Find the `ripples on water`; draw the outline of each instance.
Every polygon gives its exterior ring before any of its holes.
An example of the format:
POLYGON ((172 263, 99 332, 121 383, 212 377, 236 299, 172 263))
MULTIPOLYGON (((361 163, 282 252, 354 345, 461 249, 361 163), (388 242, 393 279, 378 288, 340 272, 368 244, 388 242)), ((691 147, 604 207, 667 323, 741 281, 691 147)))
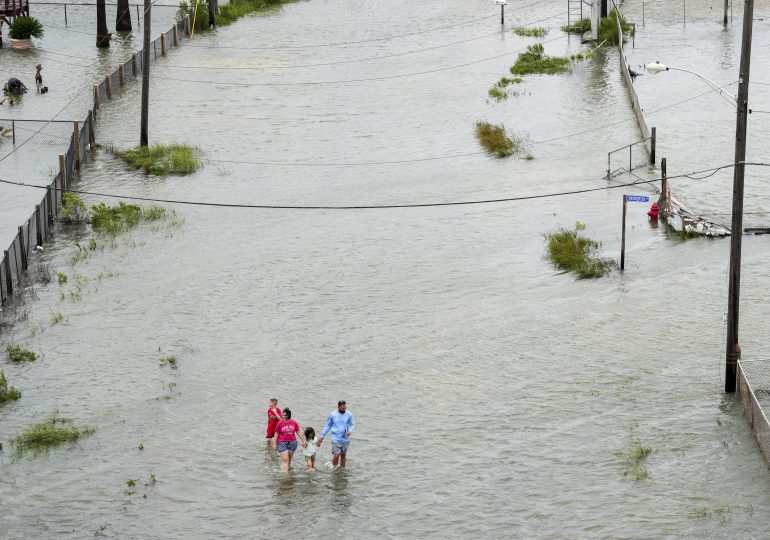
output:
MULTIPOLYGON (((78 235, 63 233, 43 256, 48 265, 71 274, 120 273, 85 286, 80 302, 66 297, 73 284, 37 286, 38 299, 23 306, 30 319, 3 333, 3 340, 27 344, 45 356, 33 365, 1 367, 24 397, 3 407, 0 432, 7 449, 0 456, 0 537, 86 537, 101 527, 113 537, 412 536, 661 537, 762 536, 767 524, 766 468, 735 403, 721 392, 727 241, 677 241, 647 224, 642 206, 631 206, 626 273, 597 281, 576 281, 545 263, 543 234, 581 220, 609 257, 619 252, 620 190, 498 205, 409 210, 290 212, 177 206, 181 228, 142 227, 73 268, 67 262, 78 235), (275 394, 301 424, 320 428, 337 399, 345 398, 358 423, 347 472, 327 470, 329 445, 322 446, 317 473, 308 475, 298 454, 292 474, 282 476, 276 456, 264 449, 264 401, 275 394), (13 457, 7 439, 58 409, 59 414, 98 426, 94 436, 41 457, 13 457), (646 481, 624 478, 622 457, 636 441, 652 447, 646 481), (177 371, 159 366, 159 356, 178 355, 177 371), (124 495, 128 478, 138 479, 135 495, 124 495), (64 323, 49 326, 53 310, 64 314, 64 323), (728 506, 725 524, 713 516, 728 506), (158 483, 144 487, 153 472, 158 483)), ((216 79, 213 70, 179 70, 174 65, 216 65, 226 55, 228 65, 298 64, 351 59, 423 48, 492 32, 499 24, 493 19, 395 40, 331 48, 267 51, 183 46, 153 71, 151 140, 198 143, 210 159, 325 162, 374 161, 473 152, 473 122, 484 117, 536 142, 619 121, 615 127, 534 147, 535 160, 495 160, 479 155, 409 164, 362 167, 305 167, 214 164, 189 177, 158 180, 129 172, 103 152, 82 173, 83 189, 162 198, 275 204, 381 204, 517 196, 602 185, 607 151, 639 139, 613 52, 577 66, 569 77, 528 77, 523 95, 499 104, 486 103, 486 89, 505 73, 514 56, 418 76, 339 85, 231 87, 174 82, 162 78, 216 79)), ((333 2, 294 3, 275 16, 248 19, 197 40, 195 45, 313 44, 374 38, 452 24, 497 11, 485 2, 333 2)), ((506 35, 381 61, 272 72, 224 72, 225 81, 298 82, 383 77, 453 66, 523 48, 533 40, 506 35)), ((744 306, 741 323, 745 355, 760 354, 768 251, 763 237, 744 240, 744 306)), ((97 140, 123 147, 135 144, 140 87, 133 85, 102 109, 97 140)), ((683 153, 658 123, 669 160, 695 169, 724 142, 717 137, 683 153)), ((506 14, 509 23, 562 15, 546 23, 554 37, 564 20, 562 2, 546 2, 506 14)), ((637 47, 651 30, 675 43, 685 30, 648 6, 637 47)), ((694 5, 686 31, 706 34, 711 27, 706 3, 694 5)), ((563 39, 546 46, 553 55, 578 50, 578 41, 563 39)), ((682 110, 677 126, 687 130, 692 116, 682 110)), ((665 99, 642 92, 642 101, 665 99)))

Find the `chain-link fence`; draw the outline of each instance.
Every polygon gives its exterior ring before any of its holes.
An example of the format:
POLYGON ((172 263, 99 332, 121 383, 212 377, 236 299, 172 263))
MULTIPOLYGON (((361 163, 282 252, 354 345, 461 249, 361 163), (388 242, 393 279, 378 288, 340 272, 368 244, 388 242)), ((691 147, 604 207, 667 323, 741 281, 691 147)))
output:
POLYGON ((770 465, 770 423, 765 412, 770 406, 770 360, 742 361, 738 363, 737 383, 737 396, 742 405, 744 412, 766 462, 770 465))
MULTIPOLYGON (((15 290, 21 283, 32 258, 36 256, 37 246, 41 246, 50 239, 64 206, 63 194, 71 188, 73 175, 95 144, 95 116, 104 100, 112 98, 113 93, 132 80, 140 76, 143 70, 142 55, 134 52, 131 59, 120 65, 99 83, 94 85, 92 108, 83 122, 0 119, 0 157, 14 151, 22 144, 29 142, 35 144, 68 144, 66 152, 60 156, 59 172, 45 189, 46 193, 28 220, 20 227, 16 236, 8 249, 4 250, 0 262, 0 304, 5 304, 12 296, 15 290)), ((175 22, 169 30, 160 34, 150 45, 150 60, 166 55, 171 48, 178 45, 182 36, 189 36, 190 22, 187 16, 184 20, 175 22)))

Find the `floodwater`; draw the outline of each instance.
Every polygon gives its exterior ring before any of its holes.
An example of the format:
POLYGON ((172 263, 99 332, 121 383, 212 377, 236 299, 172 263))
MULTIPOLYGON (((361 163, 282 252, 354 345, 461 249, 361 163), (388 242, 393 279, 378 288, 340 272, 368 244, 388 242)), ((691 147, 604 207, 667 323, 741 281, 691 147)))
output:
MULTIPOLYGON (((646 222, 646 205, 630 205, 625 273, 581 282, 545 262, 545 234, 583 221, 605 256, 619 257, 621 193, 649 194, 647 186, 480 205, 364 210, 286 210, 165 204, 179 221, 140 227, 73 264, 72 256, 93 237, 89 231, 62 230, 40 262, 69 276, 67 284, 35 284, 22 305, 8 309, 1 339, 42 353, 34 364, 1 366, 24 396, 0 409, 0 537, 221 538, 283 536, 380 537, 762 537, 770 519, 767 468, 733 398, 722 393, 728 239, 681 240, 646 222), (329 445, 322 446, 318 472, 307 474, 298 455, 288 476, 263 441, 266 400, 274 395, 302 425, 319 429, 338 399, 345 399, 357 422, 346 472, 327 469, 329 445), (11 437, 56 413, 97 427, 93 436, 42 455, 14 454, 11 437), (637 480, 626 458, 638 443, 652 449, 637 480), (160 365, 160 356, 177 355, 178 370, 160 365)), ((612 51, 578 64, 569 76, 528 76, 518 95, 494 104, 485 93, 532 39, 499 32, 498 10, 484 1, 313 1, 288 5, 270 16, 249 18, 186 44, 153 68, 150 141, 198 144, 209 162, 191 177, 154 178, 129 171, 103 150, 85 167, 78 184, 82 190, 162 199, 249 205, 368 206, 508 198, 617 185, 604 180, 607 152, 641 138, 612 51), (472 131, 478 119, 500 122, 527 141, 534 159, 495 159, 480 153, 472 131)), ((689 172, 730 161, 731 116, 714 96, 667 109, 657 124, 669 171, 689 172)), ((672 46, 688 35, 694 45, 671 60, 695 62, 697 41, 724 40, 725 81, 738 71, 739 15, 725 32, 709 17, 711 2, 688 2, 686 26, 673 20, 673 8, 647 6, 636 44, 662 40, 672 46)), ((769 252, 766 237, 744 238, 741 338, 745 359, 763 357, 769 252)), ((103 107, 98 122, 97 141, 124 149, 138 142, 139 87, 136 83, 103 107)), ((506 23, 546 25, 548 54, 576 53, 584 47, 557 30, 566 20, 563 1, 508 5, 506 23)), ((664 78, 637 78, 645 107, 662 107, 705 90, 697 79, 664 78)), ((729 212, 729 181, 674 185, 683 200, 729 212)), ((761 187, 754 185, 750 203, 762 209, 761 187)), ((770 9, 758 1, 757 18, 770 9)))

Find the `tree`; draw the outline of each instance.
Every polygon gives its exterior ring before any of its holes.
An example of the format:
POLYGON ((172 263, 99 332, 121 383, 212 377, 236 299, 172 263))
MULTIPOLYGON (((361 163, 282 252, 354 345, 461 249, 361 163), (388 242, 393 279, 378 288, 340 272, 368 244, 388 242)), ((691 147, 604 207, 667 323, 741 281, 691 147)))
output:
POLYGON ((109 48, 110 44, 110 36, 107 30, 105 0, 96 0, 97 16, 97 27, 96 46, 100 48, 109 48))
POLYGON ((116 22, 115 27, 116 31, 123 31, 132 32, 132 24, 129 4, 128 0, 117 0, 117 5, 116 22))

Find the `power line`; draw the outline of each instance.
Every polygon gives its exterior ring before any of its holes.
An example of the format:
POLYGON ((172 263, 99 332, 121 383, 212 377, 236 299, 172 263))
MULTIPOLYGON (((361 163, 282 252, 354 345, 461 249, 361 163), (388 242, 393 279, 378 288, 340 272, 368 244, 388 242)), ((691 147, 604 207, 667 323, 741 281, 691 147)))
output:
MULTIPOLYGON (((0 183, 22 187, 59 191, 65 191, 77 194, 138 201, 171 204, 228 208, 260 209, 277 210, 362 210, 403 209, 478 205, 541 199, 610 190, 639 185, 643 183, 658 182, 663 178, 652 179, 600 187, 515 197, 461 201, 422 203, 374 205, 352 205, 348 206, 336 205, 276 205, 233 203, 218 203, 120 195, 89 191, 58 188, 0 179, 0 183)), ((694 175, 734 167, 734 163, 667 177, 669 180, 686 177, 690 178, 694 175)), ((770 163, 744 163, 744 165, 765 166, 770 166, 770 163)))
MULTIPOLYGON (((423 34, 473 23, 498 17, 498 15, 494 15, 468 20, 454 24, 437 27, 429 29, 402 34, 364 40, 318 44, 314 44, 290 46, 249 47, 210 45, 188 45, 191 47, 214 49, 253 50, 277 50, 300 49, 328 47, 359 44, 391 40, 406 37, 423 34)), ((533 3, 515 8, 513 11, 533 6, 539 3, 534 1, 533 3)))
MULTIPOLYGON (((364 58, 332 62, 279 66, 247 67, 224 67, 193 65, 168 65, 167 68, 172 69, 205 69, 208 71, 255 71, 277 69, 305 68, 338 65, 379 60, 386 59, 424 52, 466 43, 477 40, 500 35, 501 31, 492 33, 463 40, 431 47, 403 52, 364 58)), ((551 19, 562 15, 564 13, 560 12, 554 15, 518 26, 526 26, 551 19)), ((515 27, 511 26, 504 29, 503 33, 515 27)))
MULTIPOLYGON (((355 79, 331 81, 316 81, 276 83, 246 83, 204 80, 184 79, 155 76, 159 79, 182 82, 217 85, 245 87, 264 86, 277 86, 281 87, 290 86, 300 86, 334 84, 341 84, 378 81, 396 79, 435 73, 469 66, 504 57, 519 52, 524 51, 526 47, 506 52, 502 54, 487 58, 468 62, 462 64, 433 69, 420 72, 396 75, 355 79)), ((540 43, 547 43, 566 38, 566 34, 540 43)))

